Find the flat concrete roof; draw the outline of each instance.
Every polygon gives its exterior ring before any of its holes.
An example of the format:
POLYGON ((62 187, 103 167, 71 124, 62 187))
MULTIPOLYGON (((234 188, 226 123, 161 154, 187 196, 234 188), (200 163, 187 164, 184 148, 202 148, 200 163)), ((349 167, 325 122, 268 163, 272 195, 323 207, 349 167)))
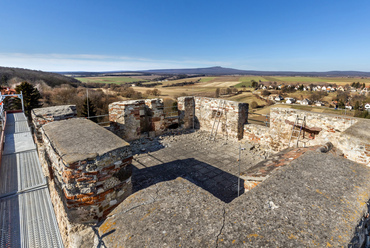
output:
POLYGON ((68 120, 57 121, 46 124, 42 127, 53 146, 66 163, 71 163, 87 159, 91 159, 117 149, 130 146, 128 143, 111 132, 91 121, 83 118, 73 118, 68 120))
MULTIPOLYGON (((335 155, 309 151, 286 166, 281 168, 258 186, 227 203, 215 197, 211 189, 222 183, 217 181, 211 184, 211 178, 203 185, 196 182, 199 173, 203 173, 204 167, 197 171, 198 164, 192 165, 191 159, 183 159, 181 163, 169 166, 189 172, 185 176, 188 180, 180 178, 169 181, 165 178, 157 180, 130 196, 113 211, 99 228, 99 235, 106 246, 142 247, 146 245, 157 247, 208 247, 212 246, 225 247, 322 247, 330 246, 334 247, 347 246, 353 236, 355 228, 366 210, 370 192, 370 168, 335 155)), ((161 149, 161 158, 156 159, 167 164, 170 156, 176 156, 174 146, 161 149)), ((162 169, 163 165, 159 164, 149 168, 151 170, 162 169)), ((215 160, 210 158, 206 161, 210 168, 215 160)), ((179 153, 185 148, 177 142, 179 153)), ((218 164, 218 168, 222 170, 222 164, 218 164)), ((144 166, 142 170, 149 170, 144 166)), ((208 144, 211 149, 214 145, 208 144)), ((137 182, 133 181, 134 187, 137 182)))
POLYGON ((73 115, 75 112, 76 114, 76 106, 74 105, 61 105, 57 106, 48 107, 40 108, 36 108, 31 111, 37 116, 43 116, 47 115, 52 116, 73 115))

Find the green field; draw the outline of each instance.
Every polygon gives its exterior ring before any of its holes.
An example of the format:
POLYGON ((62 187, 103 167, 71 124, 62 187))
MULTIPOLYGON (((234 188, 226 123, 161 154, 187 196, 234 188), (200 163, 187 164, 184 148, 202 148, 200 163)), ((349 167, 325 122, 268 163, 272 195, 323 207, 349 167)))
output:
POLYGON ((108 77, 81 77, 75 78, 78 80, 84 83, 105 83, 114 84, 131 83, 141 81, 148 81, 138 78, 125 77, 119 76, 115 76, 111 77, 107 76, 108 77))
MULTIPOLYGON (((308 77, 296 76, 298 77, 291 76, 287 77, 281 76, 222 76, 218 77, 199 77, 180 79, 181 80, 163 81, 163 85, 177 83, 187 81, 195 81, 200 79, 200 83, 207 84, 207 86, 213 86, 213 82, 215 87, 227 87, 231 86, 235 81, 235 87, 239 88, 243 86, 250 87, 252 80, 264 82, 274 82, 288 84, 293 84, 297 83, 308 84, 330 83, 340 85, 351 84, 352 82, 356 82, 365 83, 366 85, 370 85, 370 78, 366 78, 332 77, 308 77), (223 81, 226 84, 222 84, 223 81)), ((150 83, 150 80, 137 77, 123 76, 107 76, 105 77, 79 77, 75 78, 82 82, 101 83, 112 83, 116 84, 127 83, 131 83, 141 81, 145 81, 150 83)))
POLYGON ((202 77, 200 81, 201 82, 208 82, 215 79, 217 77, 202 77))
POLYGON ((242 82, 235 85, 233 86, 236 88, 240 88, 244 86, 247 87, 251 87, 252 83, 251 81, 247 82, 242 82))

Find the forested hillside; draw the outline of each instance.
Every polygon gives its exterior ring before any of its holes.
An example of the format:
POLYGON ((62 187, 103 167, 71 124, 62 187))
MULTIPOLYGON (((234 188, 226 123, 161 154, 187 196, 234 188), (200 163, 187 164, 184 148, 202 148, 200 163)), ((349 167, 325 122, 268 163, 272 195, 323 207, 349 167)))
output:
POLYGON ((58 86, 64 84, 68 84, 73 86, 77 86, 81 82, 76 79, 55 73, 33 70, 18 68, 0 67, 0 85, 4 85, 3 86, 21 82, 26 81, 33 84, 37 84, 44 83, 52 87, 58 86))

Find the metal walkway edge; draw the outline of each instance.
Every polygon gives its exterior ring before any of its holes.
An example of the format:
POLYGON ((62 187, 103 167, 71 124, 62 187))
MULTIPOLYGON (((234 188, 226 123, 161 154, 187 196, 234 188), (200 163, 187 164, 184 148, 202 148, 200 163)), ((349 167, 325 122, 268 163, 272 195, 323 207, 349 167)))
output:
POLYGON ((7 115, 5 130, 5 141, 0 170, 0 247, 63 247, 63 244, 47 186, 32 137, 25 115, 22 113, 12 113, 7 115))

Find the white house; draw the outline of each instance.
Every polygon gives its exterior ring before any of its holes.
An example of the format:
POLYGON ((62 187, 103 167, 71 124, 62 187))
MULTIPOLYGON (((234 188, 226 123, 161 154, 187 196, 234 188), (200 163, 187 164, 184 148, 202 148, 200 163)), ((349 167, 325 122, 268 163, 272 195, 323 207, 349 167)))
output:
POLYGON ((287 104, 291 104, 295 102, 296 100, 293 98, 286 98, 286 102, 287 104))
POLYGON ((310 105, 311 103, 311 101, 310 100, 306 98, 307 99, 302 100, 300 104, 303 105, 310 105))
POLYGON ((352 110, 353 108, 354 107, 349 104, 351 103, 346 103, 345 106, 346 109, 352 110))
POLYGON ((366 110, 370 110, 370 103, 366 103, 364 107, 366 110))
POLYGON ((285 99, 281 96, 279 95, 275 97, 274 100, 277 101, 281 101, 285 99))
POLYGON ((314 104, 317 106, 325 106, 323 102, 318 101, 314 104))

